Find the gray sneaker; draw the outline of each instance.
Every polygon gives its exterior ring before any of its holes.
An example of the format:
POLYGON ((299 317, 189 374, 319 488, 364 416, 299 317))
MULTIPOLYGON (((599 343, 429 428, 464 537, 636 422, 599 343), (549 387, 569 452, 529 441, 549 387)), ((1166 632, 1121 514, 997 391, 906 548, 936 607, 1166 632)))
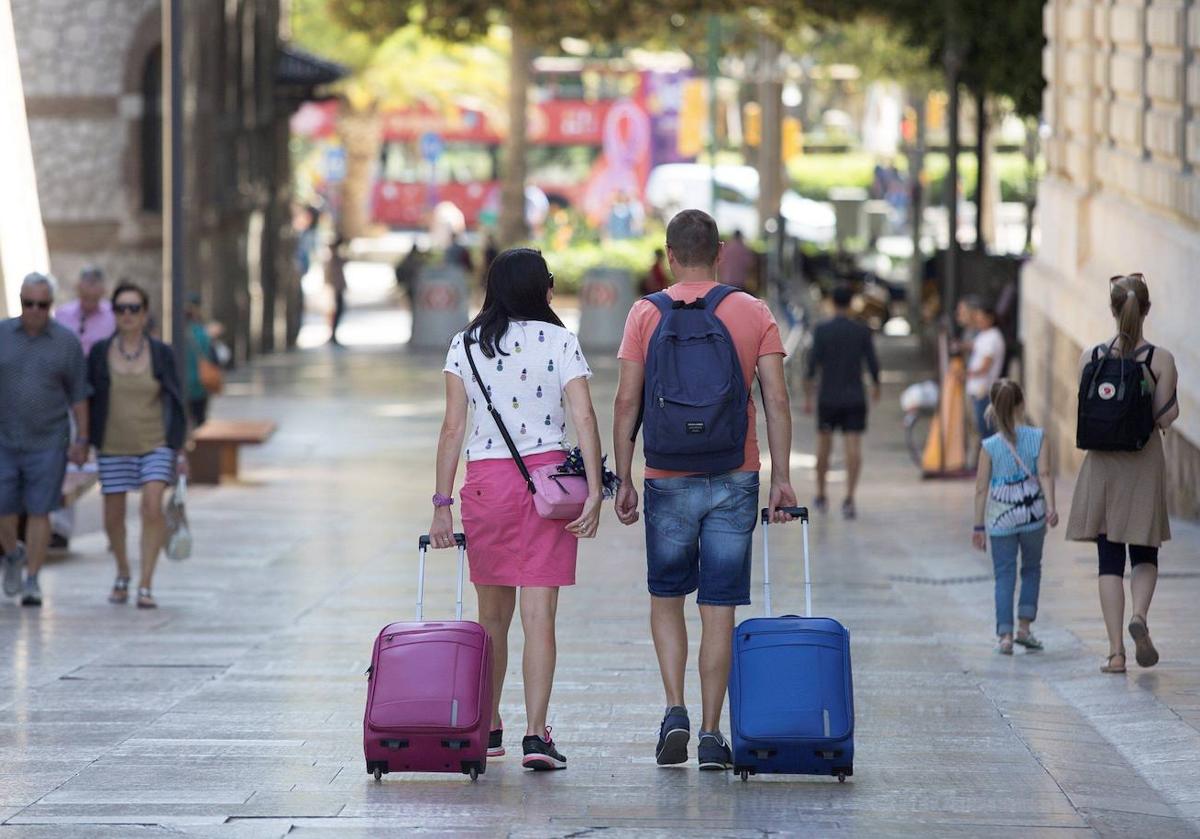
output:
POLYGON ((732 753, 730 747, 718 730, 711 732, 701 732, 697 750, 699 769, 704 770, 727 770, 733 767, 732 753))
POLYGON ((37 578, 28 578, 25 580, 21 602, 21 606, 38 607, 42 606, 42 595, 37 578))
POLYGON ((24 546, 19 542, 13 552, 4 556, 3 589, 5 596, 15 596, 22 592, 22 569, 26 562, 24 546))

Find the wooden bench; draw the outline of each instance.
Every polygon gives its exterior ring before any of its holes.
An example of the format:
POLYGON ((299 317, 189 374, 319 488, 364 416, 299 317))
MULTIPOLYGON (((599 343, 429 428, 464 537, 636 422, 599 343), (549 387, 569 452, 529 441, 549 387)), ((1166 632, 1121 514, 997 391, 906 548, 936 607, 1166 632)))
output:
POLYGON ((217 484, 224 480, 236 480, 238 476, 238 459, 240 446, 264 444, 278 428, 273 421, 246 420, 209 420, 194 431, 193 438, 194 444, 189 456, 190 482, 200 484, 217 484))

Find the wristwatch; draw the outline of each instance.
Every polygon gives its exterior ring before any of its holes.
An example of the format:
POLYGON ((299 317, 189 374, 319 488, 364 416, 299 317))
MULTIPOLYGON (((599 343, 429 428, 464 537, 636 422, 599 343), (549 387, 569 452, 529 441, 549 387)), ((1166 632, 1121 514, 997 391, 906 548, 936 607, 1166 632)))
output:
POLYGON ((439 493, 435 493, 432 497, 432 502, 435 507, 448 507, 454 505, 454 499, 449 496, 443 495, 439 493))

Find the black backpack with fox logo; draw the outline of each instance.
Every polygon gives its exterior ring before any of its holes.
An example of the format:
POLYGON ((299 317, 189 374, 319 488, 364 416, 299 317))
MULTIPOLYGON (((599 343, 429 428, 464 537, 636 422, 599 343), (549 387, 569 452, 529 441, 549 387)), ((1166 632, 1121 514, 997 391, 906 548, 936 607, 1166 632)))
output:
POLYGON ((1151 368, 1154 351, 1154 345, 1144 345, 1127 358, 1110 356, 1113 344, 1096 346, 1082 373, 1079 392, 1076 445, 1079 449, 1097 451, 1140 451, 1146 445, 1154 431, 1157 419, 1153 408, 1154 390, 1157 380, 1151 368))

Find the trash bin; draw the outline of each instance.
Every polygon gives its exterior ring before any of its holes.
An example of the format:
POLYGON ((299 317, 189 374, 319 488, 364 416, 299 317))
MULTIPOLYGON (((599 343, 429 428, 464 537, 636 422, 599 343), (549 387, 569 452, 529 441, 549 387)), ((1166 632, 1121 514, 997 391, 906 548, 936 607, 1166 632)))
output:
POLYGON ((886 233, 890 212, 890 206, 886 201, 877 199, 868 201, 864 205, 865 211, 868 245, 873 248, 878 239, 886 233))
POLYGON ((633 275, 627 270, 601 267, 588 270, 582 280, 580 292, 580 321, 578 337, 585 350, 614 351, 619 347, 628 313, 635 300, 633 275))
POLYGON ((864 224, 864 207, 868 198, 867 190, 857 187, 837 187, 829 190, 829 199, 835 210, 837 244, 839 249, 845 249, 847 241, 862 236, 864 224))
POLYGON ((416 349, 445 350, 452 336, 465 328, 468 323, 468 276, 460 267, 443 264, 423 266, 417 278, 412 305, 412 315, 413 319, 410 346, 416 349))

